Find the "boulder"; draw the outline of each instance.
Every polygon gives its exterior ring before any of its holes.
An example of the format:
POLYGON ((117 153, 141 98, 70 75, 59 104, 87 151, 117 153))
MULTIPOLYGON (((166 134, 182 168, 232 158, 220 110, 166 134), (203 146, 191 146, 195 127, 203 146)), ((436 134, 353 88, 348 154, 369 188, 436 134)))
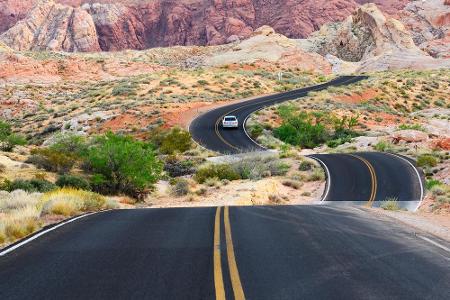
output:
POLYGON ((391 137, 394 143, 399 143, 397 142, 403 141, 409 143, 415 142, 413 143, 422 142, 428 140, 428 136, 425 132, 416 130, 400 130, 395 132, 391 135, 391 137))

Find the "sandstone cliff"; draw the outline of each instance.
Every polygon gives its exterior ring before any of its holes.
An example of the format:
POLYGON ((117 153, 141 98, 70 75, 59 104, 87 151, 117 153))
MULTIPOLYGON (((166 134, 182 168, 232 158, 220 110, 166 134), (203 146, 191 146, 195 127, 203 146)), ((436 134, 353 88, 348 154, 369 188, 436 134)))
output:
MULTIPOLYGON (((0 39, 11 47, 22 50, 40 50, 45 49, 71 51, 96 51, 100 49, 106 51, 128 49, 142 49, 161 46, 186 45, 216 45, 249 37, 256 28, 267 25, 290 38, 304 38, 321 27, 325 23, 343 20, 361 4, 369 1, 363 0, 224 0, 183 0, 177 1, 155 0, 142 1, 132 0, 125 1, 103 0, 90 1, 86 0, 54 0, 58 3, 46 0, 15 1, 11 0, 0 0, 0 32, 9 29, 0 39)), ((376 0, 386 12, 396 13, 409 1, 376 0)))

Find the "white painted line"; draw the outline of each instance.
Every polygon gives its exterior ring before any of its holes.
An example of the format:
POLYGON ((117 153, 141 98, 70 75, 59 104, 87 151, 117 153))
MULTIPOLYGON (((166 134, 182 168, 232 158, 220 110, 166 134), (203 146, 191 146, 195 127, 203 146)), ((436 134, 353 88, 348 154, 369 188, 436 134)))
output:
POLYGON ((417 211, 418 207, 419 208, 423 201, 424 197, 424 189, 421 176, 420 175, 417 169, 410 161, 403 157, 393 153, 386 152, 386 153, 396 157, 403 160, 409 164, 412 167, 416 174, 419 180, 420 187, 421 191, 419 202, 415 210, 413 211, 417 211))
MULTIPOLYGON (((75 221, 88 216, 99 213, 101 212, 91 212, 93 213, 88 213, 68 220, 63 222, 48 229, 40 232, 34 235, 11 247, 1 252, 0 251, 0 256, 3 256, 30 242, 58 228, 75 221)), ((104 210, 103 212, 110 211, 108 210, 104 210)))
POLYGON ((316 157, 312 156, 306 156, 313 159, 317 161, 324 167, 327 174, 327 186, 326 191, 324 195, 321 200, 322 203, 327 197, 329 193, 331 185, 331 177, 329 169, 325 163, 320 159, 316 157))
POLYGON ((437 247, 446 251, 450 253, 450 249, 449 248, 434 241, 433 240, 423 236, 417 235, 416 235, 417 237, 430 243, 437 247))
POLYGON ((268 150, 268 148, 263 146, 264 145, 259 144, 258 142, 251 138, 246 129, 246 124, 250 116, 255 113, 267 107, 263 107, 259 109, 255 111, 254 111, 247 116, 244 121, 242 125, 243 127, 244 132, 249 139, 255 144, 265 150, 268 150))

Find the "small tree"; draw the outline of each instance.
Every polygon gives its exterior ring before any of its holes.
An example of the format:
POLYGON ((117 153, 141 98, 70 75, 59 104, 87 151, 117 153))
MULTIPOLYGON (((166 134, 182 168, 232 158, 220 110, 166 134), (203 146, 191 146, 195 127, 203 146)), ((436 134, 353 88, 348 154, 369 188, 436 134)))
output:
POLYGON ((0 149, 3 151, 8 151, 8 152, 13 150, 15 146, 20 145, 24 145, 26 144, 26 140, 23 136, 13 133, 10 124, 0 120, 0 149))
POLYGON ((102 136, 98 137, 92 146, 88 149, 86 158, 91 170, 95 174, 92 181, 93 189, 100 192, 110 194, 121 192, 132 197, 139 199, 145 196, 148 191, 160 177, 162 170, 162 164, 156 156, 151 144, 138 141, 129 136, 117 135, 110 132, 102 136))

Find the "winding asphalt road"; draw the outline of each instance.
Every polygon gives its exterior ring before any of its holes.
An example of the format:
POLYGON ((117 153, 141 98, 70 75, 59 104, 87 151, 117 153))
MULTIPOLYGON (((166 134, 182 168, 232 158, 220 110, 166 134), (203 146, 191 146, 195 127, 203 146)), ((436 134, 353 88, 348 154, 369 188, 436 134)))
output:
POLYGON ((279 206, 275 207, 189 208, 125 210, 110 211, 88 216, 54 230, 0 258, 0 299, 245 299, 408 299, 450 299, 450 253, 426 241, 427 236, 422 236, 390 221, 381 221, 361 210, 336 208, 328 206, 279 206))
MULTIPOLYGON (((418 232, 384 217, 377 217, 358 207, 317 206, 280 206, 112 210, 87 216, 53 229, 35 239, 31 238, 0 253, 0 299, 259 299, 263 300, 296 299, 450 299, 450 244, 433 236, 418 232)), ((413 199, 420 196, 421 189, 415 169, 405 158, 379 153, 358 153, 350 155, 314 155, 326 167, 329 183, 324 196, 325 201, 373 201, 395 195, 401 199, 413 199)), ((217 151, 236 153, 216 135, 215 127, 201 122, 197 119, 190 128, 196 140, 217 151)), ((222 139, 244 151, 257 148, 250 139, 245 140, 242 130, 224 132, 222 139)), ((237 109, 239 105, 208 113, 214 123, 228 108, 237 109)), ((334 84, 344 84, 359 80, 356 76, 337 79, 334 84)), ((263 99, 277 102, 290 96, 284 94, 263 99)), ((251 112, 265 104, 252 101, 251 112)), ((292 93, 297 96, 305 94, 304 90, 292 93)))
MULTIPOLYGON (((387 153, 368 152, 364 153, 321 155, 312 155, 311 157, 319 161, 327 172, 328 188, 323 197, 323 201, 346 203, 367 203, 372 206, 378 206, 383 201, 390 197, 396 198, 401 206, 410 210, 415 210, 423 197, 422 175, 416 167, 414 162, 403 157, 387 153)), ((364 76, 343 76, 329 82, 315 86, 300 89, 278 94, 265 96, 246 101, 217 108, 207 112, 193 120, 190 126, 190 131, 194 140, 208 149, 225 154, 236 154, 244 152, 250 152, 265 151, 266 149, 259 145, 248 136, 245 129, 246 120, 251 114, 265 107, 289 100, 302 98, 312 91, 317 91, 336 86, 347 86, 368 78, 364 76), (224 115, 236 115, 240 122, 238 130, 221 128, 220 123, 224 115)))

